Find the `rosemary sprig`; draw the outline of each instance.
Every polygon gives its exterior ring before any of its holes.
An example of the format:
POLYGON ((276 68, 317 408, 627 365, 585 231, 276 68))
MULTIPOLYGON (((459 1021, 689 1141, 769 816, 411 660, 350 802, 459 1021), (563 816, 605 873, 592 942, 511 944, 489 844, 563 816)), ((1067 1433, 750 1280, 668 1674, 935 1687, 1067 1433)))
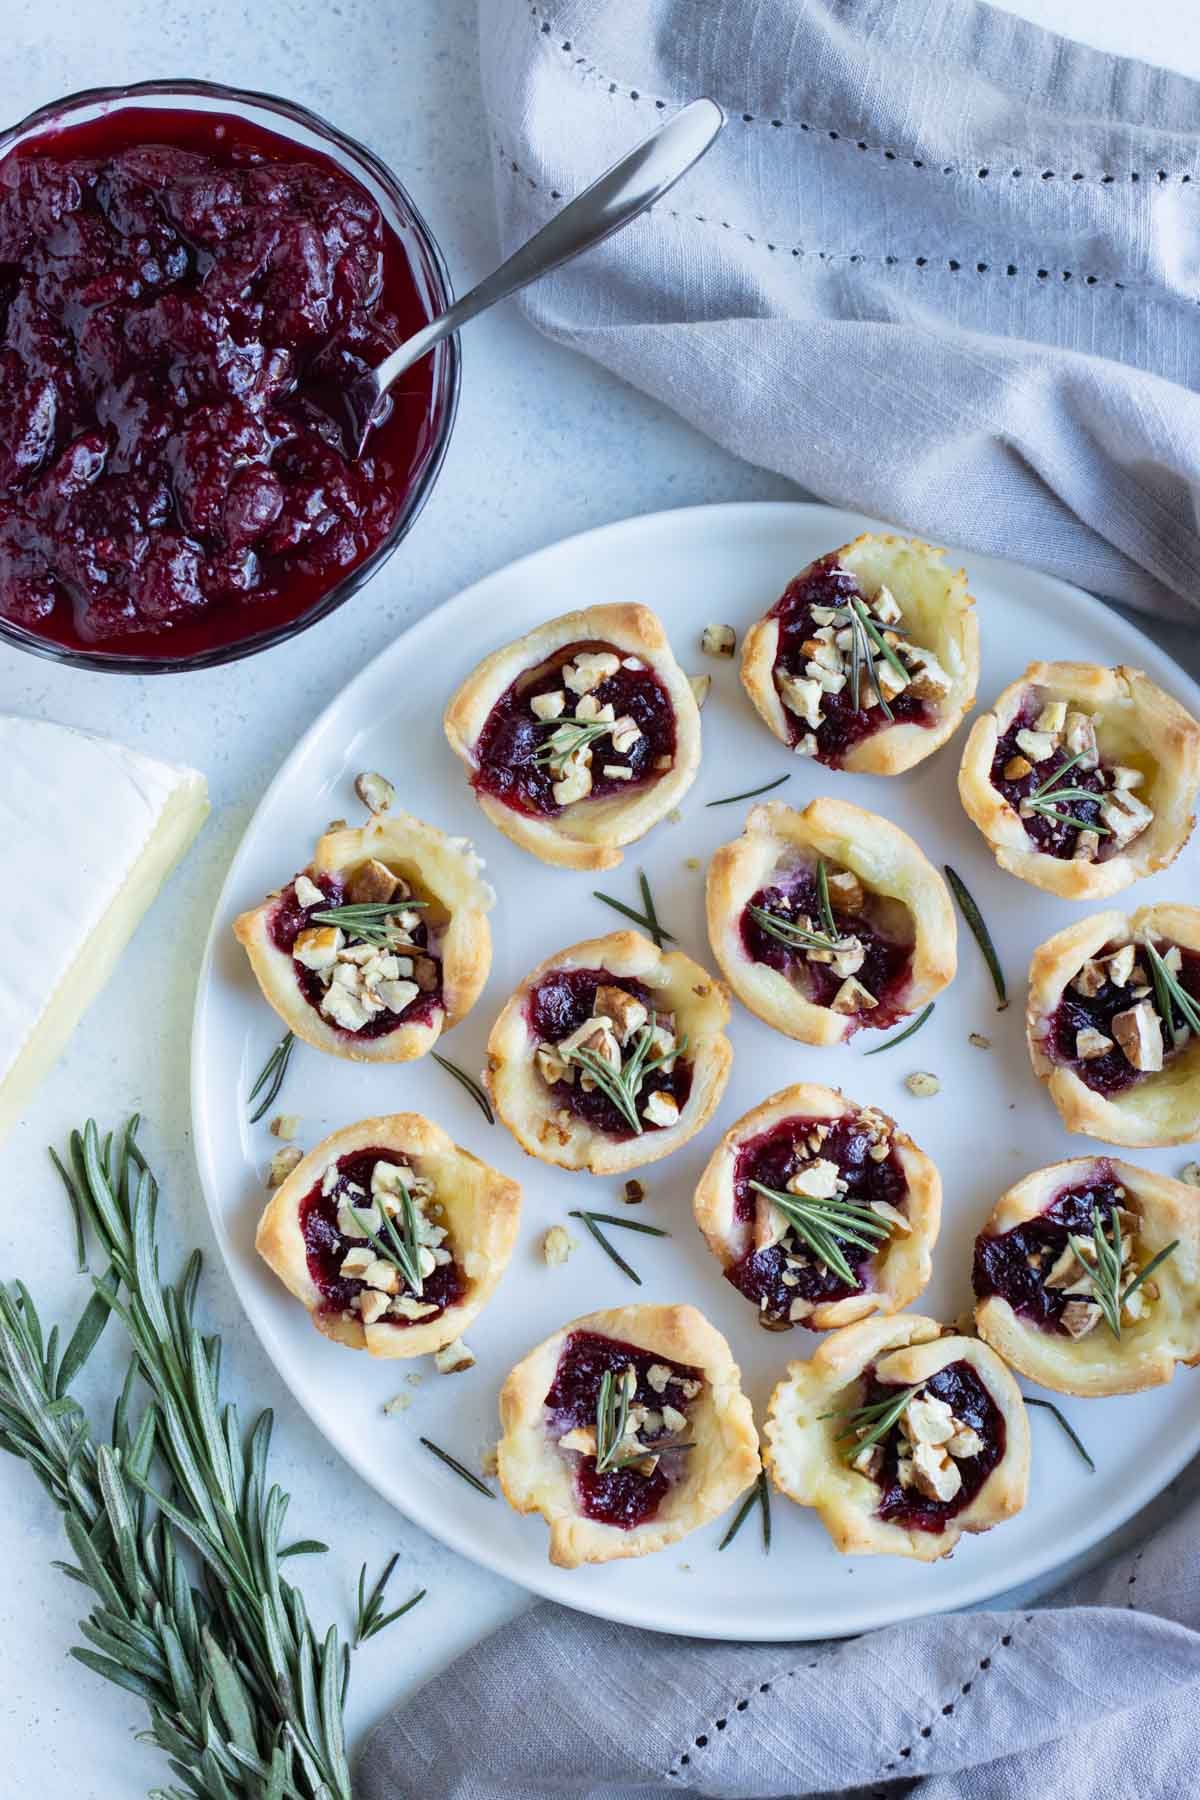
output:
POLYGON ((1172 1043, 1177 1046, 1183 1039, 1188 1029, 1200 1035, 1200 1007, 1178 980, 1155 945, 1147 939, 1143 942, 1150 964, 1158 1009, 1171 1034, 1172 1043), (1183 1026, 1176 1023, 1175 1008, 1179 1011, 1183 1021, 1183 1026))
POLYGON ((998 1002, 997 1010, 1006 1010, 1009 1004, 1005 979, 992 938, 977 904, 959 875, 950 865, 944 865, 944 872, 955 899, 983 955, 992 979, 998 1002))
POLYGON ((1024 1402, 1027 1407, 1039 1407, 1048 1411, 1055 1419, 1091 1472, 1095 1473, 1096 1465, 1081 1439, 1065 1416, 1057 1406, 1045 1399, 1024 1395, 1024 1402))
POLYGON ((844 1458, 850 1462, 863 1450, 885 1439, 896 1425, 905 1408, 922 1390, 925 1384, 921 1382, 902 1390, 893 1398, 843 1411, 818 1415, 823 1419, 843 1419, 847 1421, 846 1429, 836 1434, 835 1443, 849 1445, 844 1458))
POLYGON ((432 1060, 445 1070, 469 1093, 484 1115, 487 1122, 491 1125, 495 1124, 495 1115, 486 1091, 478 1081, 448 1059, 435 1051, 432 1053, 432 1060))
POLYGON ((752 1508, 758 1503, 761 1511, 762 1539, 764 1553, 770 1553, 772 1532, 769 1487, 765 1468, 759 1474, 754 1484, 745 1497, 734 1519, 717 1547, 719 1554, 733 1541, 752 1508))
POLYGON ((1094 791, 1076 787, 1060 785, 1067 773, 1080 762, 1086 752, 1080 751, 1063 763, 1028 795, 1022 804, 1057 824, 1070 826, 1078 831, 1091 830, 1100 835, 1111 835, 1109 828, 1098 821, 1090 823, 1058 810, 1059 805, 1082 801, 1097 801, 1101 796, 1094 791))
POLYGON ((664 932, 659 922, 648 880, 644 870, 639 870, 639 885, 652 939, 659 949, 663 948, 664 938, 669 935, 664 932))
POLYGON ((416 1209, 406 1185, 401 1181, 399 1185, 401 1223, 399 1229, 384 1207, 379 1207, 382 1236, 371 1231, 366 1225, 361 1214, 348 1202, 344 1203, 363 1238, 371 1244, 379 1257, 388 1262, 399 1271, 406 1285, 417 1298, 423 1297, 423 1285, 419 1257, 419 1239, 416 1209))
POLYGON ((482 1479, 467 1468, 449 1453, 422 1435, 417 1441, 479 1493, 489 1498, 496 1498, 494 1491, 486 1485, 482 1479))
POLYGON ((637 1100, 647 1077, 668 1062, 683 1054, 688 1046, 686 1036, 666 1052, 651 1057, 652 1029, 646 1024, 641 1029, 631 1049, 618 1070, 584 1045, 561 1053, 567 1062, 575 1064, 585 1072, 617 1108, 636 1135, 643 1135, 643 1125, 637 1109, 637 1100))
POLYGON ((259 1107, 251 1113, 249 1122, 253 1124, 258 1122, 272 1107, 281 1089, 296 1040, 294 1035, 289 1029, 275 1047, 256 1080, 247 1097, 247 1104, 251 1105, 265 1085, 268 1089, 259 1107))
POLYGON ((616 1453, 626 1434, 628 1422, 630 1400, 636 1388, 636 1378, 631 1367, 626 1367, 619 1381, 611 1368, 603 1371, 597 1392, 595 1423, 596 1450, 595 1469, 598 1474, 610 1471, 615 1465, 616 1453))
POLYGON ((581 751, 612 730, 614 721, 588 721, 567 720, 556 723, 547 741, 536 750, 531 760, 535 766, 552 768, 564 765, 581 751))
MULTIPOLYGON (((149 1734, 193 1800, 351 1800, 342 1721, 350 1654, 334 1627, 318 1641, 299 1590, 280 1577, 281 1537, 289 1497, 267 1479, 272 1414, 263 1412, 246 1438, 235 1406, 220 1401, 221 1340, 202 1336, 193 1317, 201 1264, 195 1251, 175 1285, 162 1283, 156 1238, 157 1183, 136 1141, 137 1120, 102 1140, 94 1122, 74 1134, 64 1176, 107 1265, 61 1355, 57 1327, 46 1336, 25 1285, 0 1288, 0 1445, 28 1462, 61 1512, 73 1560, 57 1565, 96 1597, 75 1660, 144 1700, 150 1715, 149 1734), (107 1443, 97 1441, 82 1407, 69 1390, 113 1314, 128 1335, 133 1354, 107 1443), (198 1586, 189 1568, 194 1555, 202 1572, 198 1586)), ((158 1791, 182 1800, 182 1788, 158 1791)))
POLYGON ((857 1290, 863 1285, 842 1252, 842 1244, 852 1244, 874 1254, 891 1234, 891 1226, 863 1203, 843 1199, 817 1200, 772 1188, 751 1179, 749 1186, 774 1204, 809 1251, 845 1284, 857 1290))
POLYGON ((612 1261, 637 1284, 641 1285, 641 1277, 610 1242, 600 1228, 600 1223, 640 1232, 645 1235, 664 1237, 671 1235, 663 1229, 630 1219, 581 1209, 571 1209, 567 1215, 579 1219, 612 1261))
POLYGON ((790 780, 790 771, 759 787, 722 798, 706 803, 709 808, 735 803, 744 799, 753 798, 772 791, 790 780))
POLYGON ((819 908, 824 929, 830 938, 836 939, 839 935, 832 908, 829 890, 827 868, 823 859, 818 858, 816 866, 816 885, 819 908))
POLYGON ((1088 1262, 1085 1241, 1070 1233, 1067 1240, 1077 1260, 1091 1277, 1093 1297, 1115 1339, 1121 1337, 1121 1311, 1129 1298, 1178 1247, 1177 1239, 1165 1246, 1138 1273, 1128 1285, 1123 1287, 1122 1237, 1118 1209, 1110 1202, 1108 1223, 1112 1238, 1106 1235, 1099 1207, 1093 1207, 1093 1235, 1091 1241, 1095 1262, 1088 1262))
POLYGON ((658 947, 662 949, 664 941, 676 942, 675 935, 662 926, 654 907, 645 875, 641 873, 639 877, 642 889, 645 911, 640 911, 615 898, 597 890, 593 890, 593 895, 603 903, 646 930, 658 947))
POLYGON ((392 921, 399 911, 424 908, 428 904, 425 900, 409 899, 384 903, 358 903, 328 907, 312 912, 311 917, 315 923, 341 927, 348 935, 381 948, 408 947, 410 940, 407 933, 392 921))
POLYGON ((851 597, 839 614, 839 621, 851 625, 852 672, 851 681, 856 710, 860 708, 859 672, 864 661, 879 704, 888 720, 894 720, 894 715, 883 693, 875 657, 880 654, 901 678, 903 684, 908 685, 910 673, 884 637, 875 621, 870 616, 863 602, 856 597, 851 597))
POLYGON ((426 1595, 427 1590, 421 1589, 399 1607, 385 1615, 383 1611, 384 1591, 399 1558, 397 1553, 391 1557, 369 1594, 365 1595, 366 1563, 361 1568, 357 1590, 357 1613, 353 1644, 355 1648, 379 1633, 415 1607, 426 1595))
POLYGON ((935 1002, 930 1002, 910 1025, 898 1033, 863 1054, 867 1056, 878 1054, 899 1044, 912 1036, 921 1029, 931 1016, 935 1008, 935 1002))
POLYGON ((749 913, 762 930, 788 948, 807 950, 814 949, 836 952, 842 940, 800 925, 769 909, 751 903, 746 907, 749 913))

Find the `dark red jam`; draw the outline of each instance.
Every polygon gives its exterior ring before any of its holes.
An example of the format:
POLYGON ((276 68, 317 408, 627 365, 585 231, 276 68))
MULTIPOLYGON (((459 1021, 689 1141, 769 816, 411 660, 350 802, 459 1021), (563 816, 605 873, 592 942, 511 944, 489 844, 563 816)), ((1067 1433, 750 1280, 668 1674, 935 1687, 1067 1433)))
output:
MULTIPOLYGON (((554 816, 563 810, 552 794, 560 775, 536 759, 557 727, 574 711, 580 697, 564 686, 561 670, 579 653, 607 652, 624 659, 625 653, 599 640, 567 644, 548 662, 521 675, 494 705, 478 738, 473 786, 519 812, 536 816, 554 816), (567 694, 563 720, 541 721, 529 710, 531 697, 560 690, 567 694)), ((649 666, 629 670, 623 664, 591 691, 598 706, 612 705, 616 719, 633 718, 642 736, 624 753, 615 752, 607 735, 592 744, 590 798, 603 798, 645 782, 663 771, 659 759, 674 757, 676 744, 675 713, 667 690, 649 666), (604 775, 605 764, 633 770, 629 778, 604 775)))
MULTIPOLYGON (((948 1501, 925 1497, 914 1487, 902 1487, 897 1472, 900 1431, 895 1428, 884 1442, 882 1465, 876 1479, 882 1493, 877 1516, 900 1527, 941 1534, 950 1520, 970 1505, 1005 1453, 1006 1435, 1004 1417, 971 1363, 957 1360, 935 1373, 924 1386, 922 1394, 948 1404, 959 1423, 978 1432, 984 1447, 975 1457, 954 1459, 962 1479, 958 1492, 948 1501)), ((880 1382, 872 1373, 864 1383, 861 1405, 871 1405, 895 1396, 897 1386, 880 1382)))
POLYGON ((360 462, 346 461, 337 416, 339 390, 428 320, 412 259, 367 192, 330 158, 237 117, 129 108, 45 134, 13 149, 0 166, 0 609, 0 615, 57 644, 168 659, 197 654, 296 619, 384 542, 434 448, 432 360, 416 364, 360 462))
MULTIPOLYGON (((309 1005, 319 1013, 324 1024, 348 1039, 371 1039, 385 1036, 403 1024, 430 1024, 442 1006, 442 964, 436 954, 428 949, 428 928, 423 919, 409 934, 418 953, 433 960, 438 973, 435 987, 421 992, 399 1013, 385 1008, 372 1016, 358 1030, 345 1030, 321 1010, 321 1001, 327 990, 316 972, 293 960, 293 967, 298 986, 309 1005)), ((297 936, 313 924, 313 914, 345 902, 344 883, 334 874, 309 875, 326 896, 322 905, 305 908, 298 903, 293 881, 282 892, 270 915, 269 930, 275 947, 291 957, 297 936)), ((397 912, 404 909, 404 901, 396 901, 397 912)), ((403 947, 396 952, 401 956, 410 954, 403 947)))
MULTIPOLYGON (((654 1000, 650 990, 634 978, 614 975, 603 969, 556 970, 543 978, 531 992, 526 1006, 530 1031, 541 1044, 557 1044, 592 1017, 597 989, 603 985, 614 985, 641 1002, 653 1014, 654 1000)), ((596 1130, 618 1139, 627 1139, 634 1135, 628 1121, 612 1101, 599 1087, 585 1093, 577 1072, 574 1083, 556 1082, 552 1090, 557 1101, 596 1130)), ((692 1086, 692 1064, 681 1055, 676 1058, 670 1073, 664 1068, 653 1069, 644 1079, 638 1095, 638 1111, 652 1092, 670 1092, 682 1113, 692 1086)), ((648 1132, 661 1129, 647 1120, 642 1128, 648 1132)))
MULTIPOLYGON (((300 1226, 305 1245, 309 1275, 322 1296, 322 1310, 332 1313, 350 1312, 356 1296, 365 1290, 365 1282, 340 1275, 341 1264, 351 1249, 368 1243, 365 1237, 344 1236, 338 1229, 338 1206, 349 1197, 358 1211, 371 1206, 371 1176, 377 1162, 397 1164, 405 1160, 385 1148, 359 1151, 338 1159, 338 1186, 327 1196, 319 1183, 305 1196, 300 1207, 300 1226), (361 1190, 361 1198, 347 1193, 352 1184, 361 1190)), ((436 1307, 439 1314, 460 1301, 466 1291, 462 1271, 453 1256, 450 1262, 438 1265, 422 1282, 421 1303, 436 1307)), ((377 1322, 401 1328, 421 1322, 388 1312, 377 1322)))
POLYGON ((1069 1300, 1080 1298, 1046 1286, 1044 1281, 1067 1246, 1070 1235, 1091 1238, 1094 1234, 1094 1214, 1097 1209, 1108 1233, 1112 1207, 1127 1205, 1108 1159, 1097 1160, 1091 1180, 1063 1188, 1039 1215, 997 1236, 984 1232, 976 1239, 973 1272, 974 1293, 979 1301, 993 1295, 1007 1301, 1015 1313, 1038 1327, 1067 1335, 1059 1320, 1069 1300))
MULTIPOLYGON (((677 1383, 703 1380, 701 1371, 618 1340, 587 1332, 573 1332, 566 1340, 551 1386, 545 1397, 546 1429, 555 1443, 571 1429, 595 1426, 599 1387, 604 1372, 634 1367, 638 1385, 631 1404, 660 1414, 666 1404, 687 1416, 690 1403, 677 1383), (670 1370, 673 1379, 661 1393, 649 1385, 647 1372, 654 1364, 670 1370)), ((686 1451, 662 1453, 651 1475, 629 1468, 596 1473, 595 1457, 572 1452, 577 1497, 582 1511, 589 1518, 628 1530, 653 1519, 671 1485, 687 1473, 686 1451)), ((642 1428, 639 1438, 652 1450, 657 1439, 679 1438, 663 1428, 654 1434, 642 1428)))
MULTIPOLYGON (((1132 1066, 1113 1036, 1112 1022, 1115 1016, 1138 1004, 1131 992, 1132 983, 1120 987, 1109 981, 1096 995, 1084 996, 1068 985, 1053 1015, 1044 1048, 1057 1064, 1070 1067, 1085 1085, 1102 1095, 1119 1093, 1143 1078, 1143 1073, 1132 1066), (1079 1058, 1076 1049, 1077 1034, 1089 1028, 1097 1030, 1113 1042, 1113 1048, 1094 1058, 1079 1058)), ((1178 946, 1181 966, 1174 974, 1181 987, 1200 1005, 1200 954, 1178 946)), ((1159 1015, 1164 1045, 1164 1065, 1173 1053, 1172 1022, 1163 1018, 1154 987, 1147 970, 1148 993, 1141 995, 1159 1015)), ((1187 1024, 1172 1001, 1173 1021, 1178 1028, 1187 1024)), ((1166 956, 1170 946, 1163 941, 1156 946, 1166 956)))
MULTIPOLYGON (((791 581, 768 615, 779 620, 779 638, 773 673, 804 677, 809 656, 801 646, 813 638, 816 625, 811 608, 844 608, 852 598, 867 599, 853 574, 839 567, 834 553, 816 561, 791 581)), ((824 693, 821 702, 821 722, 816 733, 816 759, 830 767, 839 767, 849 749, 890 723, 878 702, 860 709, 849 678, 839 694, 824 693)), ((930 705, 904 689, 889 704, 894 721, 930 727, 936 720, 930 705)), ((783 712, 792 745, 808 734, 810 728, 785 706, 783 712)))
POLYGON ((1021 710, 996 745, 991 772, 991 783, 1018 813, 1027 835, 1039 852, 1061 859, 1073 858, 1080 826, 1095 830, 1100 823, 1099 847, 1094 860, 1101 861, 1113 851, 1100 818, 1100 803, 1109 787, 1102 767, 1088 769, 1076 764, 1064 779, 1063 786, 1096 794, 1097 799, 1074 799, 1054 804, 1055 819, 1040 811, 1027 816, 1020 816, 1020 803, 1051 780, 1055 773, 1071 760, 1071 753, 1059 744, 1046 759, 1033 763, 1029 773, 1015 778, 1005 777, 1004 770, 1015 757, 1024 757, 1016 738, 1019 731, 1033 729, 1040 707, 1030 703, 1021 710), (1078 822, 1078 826, 1063 822, 1068 815, 1078 822))
MULTIPOLYGON (((782 943, 751 914, 749 907, 763 909, 791 922, 806 915, 816 931, 823 930, 814 872, 803 867, 781 874, 752 896, 741 916, 742 943, 749 957, 784 974, 811 1003, 829 1008, 846 978, 834 973, 832 964, 809 960, 804 951, 782 943)), ((903 941, 895 936, 896 919, 872 924, 875 897, 869 894, 864 912, 853 915, 833 903, 831 909, 839 937, 856 936, 867 953, 854 978, 877 1000, 878 1005, 852 1016, 852 1032, 864 1025, 885 1030, 906 1014, 912 964, 912 935, 903 941)), ((899 913, 898 902, 889 904, 899 913)))
MULTIPOLYGON (((881 1200, 905 1212, 908 1192, 907 1181, 893 1147, 885 1160, 874 1161, 869 1154, 876 1137, 855 1115, 833 1122, 798 1117, 786 1120, 740 1147, 734 1170, 734 1215, 737 1220, 753 1221, 760 1197, 750 1181, 785 1192, 789 1178, 815 1156, 836 1162, 847 1187, 846 1199, 865 1204, 881 1200), (830 1125, 829 1133, 816 1151, 809 1150, 805 1140, 817 1125, 830 1125)), ((848 1243, 840 1245, 859 1282, 851 1288, 822 1262, 807 1254, 791 1232, 780 1244, 748 1253, 725 1271, 726 1279, 758 1307, 762 1316, 774 1322, 790 1323, 790 1309, 797 1299, 814 1305, 846 1298, 870 1285, 870 1250, 848 1243), (789 1265, 789 1259, 804 1258, 798 1266, 789 1265)))

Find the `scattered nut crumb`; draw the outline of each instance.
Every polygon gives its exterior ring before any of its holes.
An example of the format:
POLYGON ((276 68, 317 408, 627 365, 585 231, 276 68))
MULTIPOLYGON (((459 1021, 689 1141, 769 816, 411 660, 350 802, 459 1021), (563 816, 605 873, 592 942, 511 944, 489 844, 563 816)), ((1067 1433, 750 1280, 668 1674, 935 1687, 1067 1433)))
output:
POLYGON ((476 1365, 476 1357, 463 1340, 459 1339, 436 1352, 434 1358, 435 1365, 439 1373, 443 1375, 464 1372, 476 1365))
POLYGON ((269 1129, 273 1135, 282 1140, 290 1140, 295 1138, 298 1132, 301 1121, 300 1115, 288 1114, 279 1114, 271 1121, 269 1129))
POLYGON ((1200 1188, 1200 1162, 1193 1161, 1184 1166, 1180 1174, 1180 1178, 1184 1183, 1200 1188))
POLYGON ((730 624, 708 624, 701 633, 700 646, 704 653, 714 657, 729 658, 733 656, 736 644, 736 632, 730 624))
POLYGON ((969 1042, 975 1047, 982 1050, 991 1049, 991 1039, 985 1035, 977 1032, 972 1032, 969 1036, 969 1042))
POLYGON ((953 1321, 953 1333, 960 1336, 973 1337, 978 1337, 973 1309, 967 1308, 960 1312, 953 1321))
POLYGON ((674 824, 680 823, 682 819, 682 812, 677 808, 673 808, 666 816, 668 822, 674 824))
POLYGON ((937 1077, 928 1072, 914 1072, 905 1078, 905 1085, 910 1093, 917 1097, 931 1097, 939 1092, 941 1084, 937 1077))
POLYGON ((348 822, 343 818, 336 818, 329 821, 327 825, 326 830, 330 832, 341 830, 346 828, 348 822))
POLYGON ((692 1564, 685 1562, 681 1562, 677 1565, 681 1572, 689 1573, 693 1572, 692 1564))
POLYGON ((414 1371, 408 1373, 405 1377, 406 1383, 414 1388, 420 1386, 423 1380, 423 1375, 419 1372, 414 1371))
POLYGON ((711 685, 711 677, 706 674, 690 676, 689 681, 698 708, 702 708, 707 698, 711 685))
POLYGON ((299 1147, 291 1146, 279 1149, 273 1156, 269 1166, 268 1185, 271 1189, 281 1185, 302 1160, 303 1153, 299 1147))
POLYGON ((498 1444, 493 1444, 484 1449, 480 1458, 481 1472, 486 1476, 495 1477, 498 1472, 498 1444))
POLYGON ((373 815, 387 812, 395 799, 395 790, 393 785, 387 778, 375 771, 369 771, 358 774, 354 784, 356 794, 373 815))
POLYGON ((694 871, 700 869, 702 865, 701 859, 697 857, 688 857, 685 861, 685 866, 690 870, 694 871))
POLYGON ((639 1204, 644 1200, 646 1192, 644 1185, 639 1179, 631 1178, 625 1182, 623 1198, 626 1204, 632 1205, 639 1204))
POLYGON ((559 1266, 566 1262, 574 1249, 578 1247, 577 1242, 563 1225, 554 1225, 547 1230, 542 1241, 542 1254, 544 1262, 549 1266, 559 1266))
POLYGON ((413 1399, 414 1395, 401 1391, 384 1403, 383 1412, 390 1416, 398 1415, 408 1409, 413 1399))

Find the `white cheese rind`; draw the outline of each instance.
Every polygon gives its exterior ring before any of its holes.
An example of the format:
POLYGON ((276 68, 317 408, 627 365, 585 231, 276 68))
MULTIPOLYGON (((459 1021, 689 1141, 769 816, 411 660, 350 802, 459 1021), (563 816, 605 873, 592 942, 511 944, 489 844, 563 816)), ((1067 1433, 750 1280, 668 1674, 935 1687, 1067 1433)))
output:
POLYGON ((15 1123, 37 1085, 59 1055, 80 1017, 100 990, 166 876, 190 844, 208 812, 206 779, 196 771, 156 760, 107 739, 46 721, 0 716, 0 865, 28 897, 16 943, 0 962, 0 1140, 15 1123))

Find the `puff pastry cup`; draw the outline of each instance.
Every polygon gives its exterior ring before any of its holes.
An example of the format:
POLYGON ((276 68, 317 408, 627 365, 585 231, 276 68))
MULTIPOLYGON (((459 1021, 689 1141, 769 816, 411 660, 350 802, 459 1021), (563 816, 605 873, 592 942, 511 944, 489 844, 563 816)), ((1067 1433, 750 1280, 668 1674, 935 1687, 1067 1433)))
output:
POLYGON ((1034 1171, 1001 1197, 975 1246, 976 1329, 1013 1368, 1048 1388, 1072 1395, 1095 1396, 1135 1392, 1170 1381, 1177 1363, 1200 1363, 1200 1193, 1186 1184, 1107 1156, 1084 1156, 1034 1171), (1116 1333, 1096 1300, 1097 1216, 1104 1240, 1119 1258, 1120 1334, 1116 1333))
POLYGON ((820 798, 798 811, 776 801, 752 808, 741 837, 717 849, 708 867, 706 894, 708 933, 716 961, 737 997, 764 1022, 789 1036, 814 1045, 843 1042, 864 1025, 884 1030, 934 997, 952 980, 956 969, 956 921, 946 884, 913 840, 887 819, 845 802, 820 798), (818 868, 822 864, 835 931, 830 935, 818 892, 818 868))
POLYGON ((314 1326, 325 1336, 378 1358, 410 1358, 440 1350, 456 1341, 486 1305, 508 1262, 518 1233, 521 1187, 455 1144, 439 1126, 417 1113, 402 1113, 361 1121, 335 1132, 306 1155, 272 1195, 259 1221, 255 1247, 289 1291, 307 1307, 314 1326), (395 1249, 397 1236, 416 1260, 417 1285, 395 1249), (412 1208, 412 1232, 406 1236, 405 1192, 412 1208))
POLYGON ((639 1556, 661 1549, 720 1515, 758 1478, 760 1463, 752 1409, 740 1386, 740 1373, 724 1337, 692 1306, 643 1304, 595 1312, 566 1325, 529 1353, 510 1373, 501 1392, 498 1467, 503 1493, 517 1512, 540 1512, 550 1527, 550 1561, 562 1568, 639 1556), (610 1371, 613 1413, 606 1433, 598 1417, 604 1371, 610 1371))
POLYGON ((1200 724, 1142 672, 1121 666, 1110 669, 1087 663, 1033 662, 974 723, 964 750, 957 784, 964 808, 986 838, 1000 867, 1037 887, 1067 899, 1101 899, 1170 864, 1186 842, 1194 823, 1192 809, 1200 777, 1200 724))
POLYGON ((891 535, 867 534, 817 560, 793 579, 778 601, 745 635, 741 668, 742 684, 765 725, 786 745, 831 767, 872 774, 896 775, 925 759, 949 739, 974 701, 979 671, 978 626, 964 571, 951 572, 944 564, 945 552, 920 541, 891 535))
POLYGON ((730 1126, 709 1161, 693 1197, 695 1219, 728 1281, 757 1308, 760 1324, 774 1330, 802 1324, 815 1331, 840 1327, 876 1313, 893 1314, 913 1300, 928 1283, 941 1214, 941 1179, 933 1163, 885 1114, 859 1105, 827 1087, 801 1082, 771 1096, 730 1126), (840 1201, 845 1233, 839 1233, 835 1222, 840 1201), (782 1196, 779 1203, 760 1191, 765 1187, 782 1196))
POLYGON ((982 1532, 1021 1511, 1027 1495, 1030 1449, 1027 1413, 1016 1381, 996 1353, 979 1340, 948 1333, 933 1319, 908 1314, 848 1325, 824 1340, 809 1362, 792 1362, 771 1397, 764 1433, 764 1461, 778 1490, 801 1505, 815 1509, 838 1550, 848 1554, 894 1554, 931 1562, 950 1554, 964 1532, 982 1532), (873 1412, 864 1426, 855 1423, 855 1409, 901 1399, 911 1389, 917 1390, 877 1443, 854 1448, 861 1432, 888 1420, 889 1413, 873 1412))
POLYGON ((479 806, 503 834, 547 863, 578 869, 605 869, 622 861, 622 847, 638 839, 676 806, 693 781, 700 762, 700 714, 690 683, 675 659, 662 624, 652 611, 637 604, 611 604, 575 611, 548 622, 482 660, 452 697, 443 720, 450 747, 466 763, 479 806))
POLYGON ((477 1002, 491 966, 491 938, 487 915, 496 897, 481 875, 483 865, 466 838, 454 838, 404 812, 374 815, 363 828, 334 827, 319 838, 311 863, 282 890, 238 917, 233 926, 266 999, 295 1035, 318 1050, 355 1061, 403 1062, 426 1054, 477 1002), (375 909, 330 924, 313 915, 346 907, 375 909))
POLYGON ((501 1119, 527 1153, 556 1166, 599 1174, 622 1172, 659 1160, 686 1143, 708 1120, 724 1091, 733 1055, 725 1030, 730 1015, 726 988, 684 953, 661 951, 636 931, 621 931, 571 946, 546 959, 523 980, 500 1013, 488 1040, 485 1082, 501 1119), (607 1071, 617 1074, 634 1110, 632 1115, 613 1100, 607 1071), (599 1083, 590 1071, 601 1064, 599 1083))
POLYGON ((1025 1032, 1032 1062, 1068 1130, 1126 1147, 1166 1146, 1200 1141, 1200 952, 1200 907, 1161 903, 1126 914, 1114 909, 1075 922, 1040 946, 1031 959, 1025 1032))

